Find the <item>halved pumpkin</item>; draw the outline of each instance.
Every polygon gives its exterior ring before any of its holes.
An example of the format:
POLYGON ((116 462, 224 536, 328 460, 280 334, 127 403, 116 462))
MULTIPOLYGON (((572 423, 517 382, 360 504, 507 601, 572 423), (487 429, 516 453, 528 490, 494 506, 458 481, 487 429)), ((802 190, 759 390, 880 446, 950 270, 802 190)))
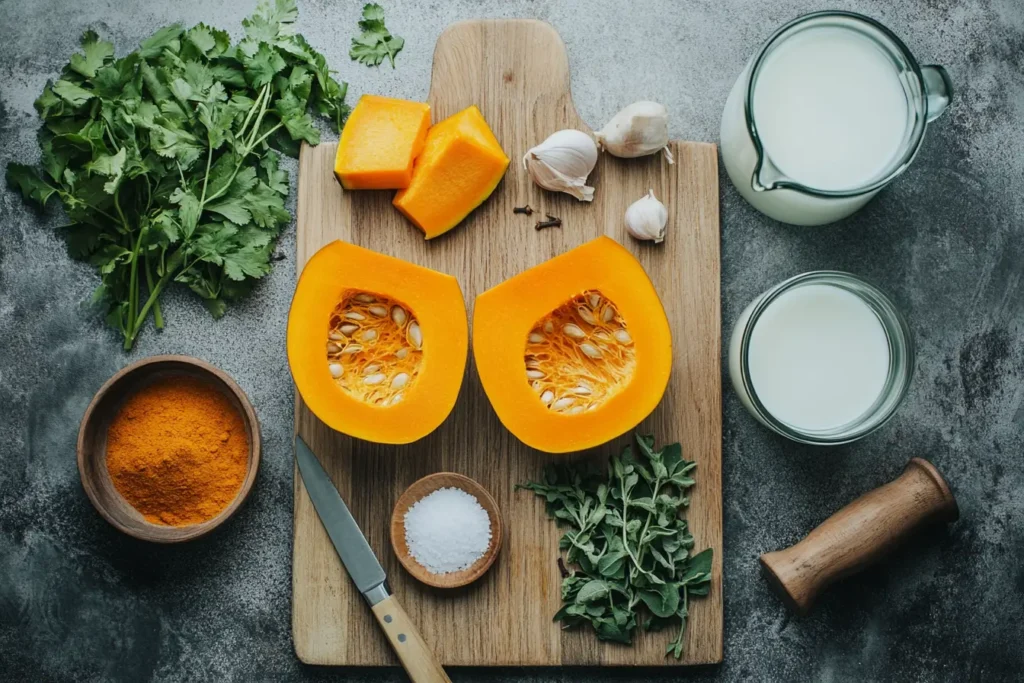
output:
POLYGON ((671 332, 661 301, 641 264, 624 248, 609 237, 600 237, 524 272, 479 295, 475 300, 473 353, 484 390, 503 425, 528 446, 551 453, 569 452, 598 446, 635 427, 657 406, 666 388, 672 364, 671 332))
POLYGON ((468 348, 467 316, 462 292, 454 277, 337 240, 324 247, 309 259, 299 279, 289 314, 286 348, 292 375, 303 401, 321 421, 337 431, 368 441, 391 444, 410 443, 427 435, 442 423, 454 407, 463 378, 468 348))

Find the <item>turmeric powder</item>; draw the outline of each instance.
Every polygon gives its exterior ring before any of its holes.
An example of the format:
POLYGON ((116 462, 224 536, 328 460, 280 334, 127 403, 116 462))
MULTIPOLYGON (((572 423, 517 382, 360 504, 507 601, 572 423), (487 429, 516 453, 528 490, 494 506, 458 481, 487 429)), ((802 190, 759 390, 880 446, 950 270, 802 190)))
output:
POLYGON ((247 473, 249 442, 242 417, 226 396, 209 383, 191 377, 172 377, 143 388, 126 400, 108 429, 106 455, 108 472, 117 491, 150 522, 170 526, 185 526, 203 522, 217 516, 236 496, 247 473))

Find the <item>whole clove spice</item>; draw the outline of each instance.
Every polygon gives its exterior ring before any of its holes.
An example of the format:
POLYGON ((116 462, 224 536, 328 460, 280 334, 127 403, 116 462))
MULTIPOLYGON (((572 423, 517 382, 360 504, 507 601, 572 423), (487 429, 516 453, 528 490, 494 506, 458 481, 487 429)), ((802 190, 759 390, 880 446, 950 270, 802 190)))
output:
POLYGON ((521 207, 513 207, 513 214, 523 214, 529 216, 535 211, 528 205, 521 207))
POLYGON ((561 219, 551 215, 547 214, 547 221, 540 221, 536 223, 535 228, 536 230, 540 230, 545 228, 558 227, 560 228, 563 225, 561 219))

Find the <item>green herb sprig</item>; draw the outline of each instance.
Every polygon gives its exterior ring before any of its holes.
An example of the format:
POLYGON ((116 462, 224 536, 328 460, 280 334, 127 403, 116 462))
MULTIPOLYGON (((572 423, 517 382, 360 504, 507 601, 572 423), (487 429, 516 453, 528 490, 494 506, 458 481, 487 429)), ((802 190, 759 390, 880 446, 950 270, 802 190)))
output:
POLYGON ((42 154, 41 170, 13 162, 7 166, 7 180, 20 187, 24 197, 45 206, 51 197, 59 197, 71 222, 63 230, 71 256, 96 266, 102 279, 93 299, 105 306, 108 323, 122 333, 126 350, 131 348, 151 310, 158 330, 164 325, 159 296, 172 281, 183 283, 199 295, 215 318, 224 314, 227 303, 246 293, 257 279, 267 274, 278 235, 291 219, 284 203, 289 190, 288 173, 279 169, 276 150, 295 156, 302 141, 316 145, 321 140, 310 113, 326 116, 337 130, 347 116, 346 85, 334 80, 324 58, 293 30, 297 12, 294 0, 262 0, 253 16, 243 21, 245 37, 233 46, 228 33, 200 24, 186 30, 178 24, 162 28, 124 58, 114 59, 114 46, 91 31, 82 36, 82 53, 73 55, 56 82, 48 83, 34 105, 45 123, 39 137, 42 154))
POLYGON ((692 473, 697 464, 682 459, 681 445, 677 443, 655 450, 653 436, 636 435, 637 458, 630 446, 611 458, 606 473, 563 465, 547 467, 544 482, 532 482, 518 486, 545 498, 548 515, 569 528, 559 542, 568 562, 576 566, 572 571, 565 570, 562 585, 563 606, 553 617, 567 628, 589 622, 599 639, 630 644, 641 620, 647 631, 676 626, 676 634, 665 651, 680 659, 691 597, 707 595, 710 589, 712 552, 710 548, 691 556, 694 540, 680 511, 690 504, 685 492, 695 484, 692 473))
POLYGON ((352 45, 349 52, 351 58, 367 66, 379 66, 385 58, 389 59, 391 66, 395 69, 395 56, 404 48, 404 39, 391 34, 385 25, 384 10, 379 4, 371 3, 363 6, 362 18, 359 22, 359 27, 362 33, 359 37, 352 38, 352 45))

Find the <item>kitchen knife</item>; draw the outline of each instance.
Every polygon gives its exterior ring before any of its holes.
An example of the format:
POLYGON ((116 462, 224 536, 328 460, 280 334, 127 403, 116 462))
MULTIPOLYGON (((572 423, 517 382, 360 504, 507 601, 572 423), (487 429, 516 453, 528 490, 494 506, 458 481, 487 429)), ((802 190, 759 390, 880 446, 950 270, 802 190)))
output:
POLYGON ((451 683, 433 652, 429 649, 397 600, 389 593, 384 570, 333 483, 305 442, 298 435, 295 441, 298 469, 307 492, 347 572, 370 606, 377 621, 413 683, 451 683))

